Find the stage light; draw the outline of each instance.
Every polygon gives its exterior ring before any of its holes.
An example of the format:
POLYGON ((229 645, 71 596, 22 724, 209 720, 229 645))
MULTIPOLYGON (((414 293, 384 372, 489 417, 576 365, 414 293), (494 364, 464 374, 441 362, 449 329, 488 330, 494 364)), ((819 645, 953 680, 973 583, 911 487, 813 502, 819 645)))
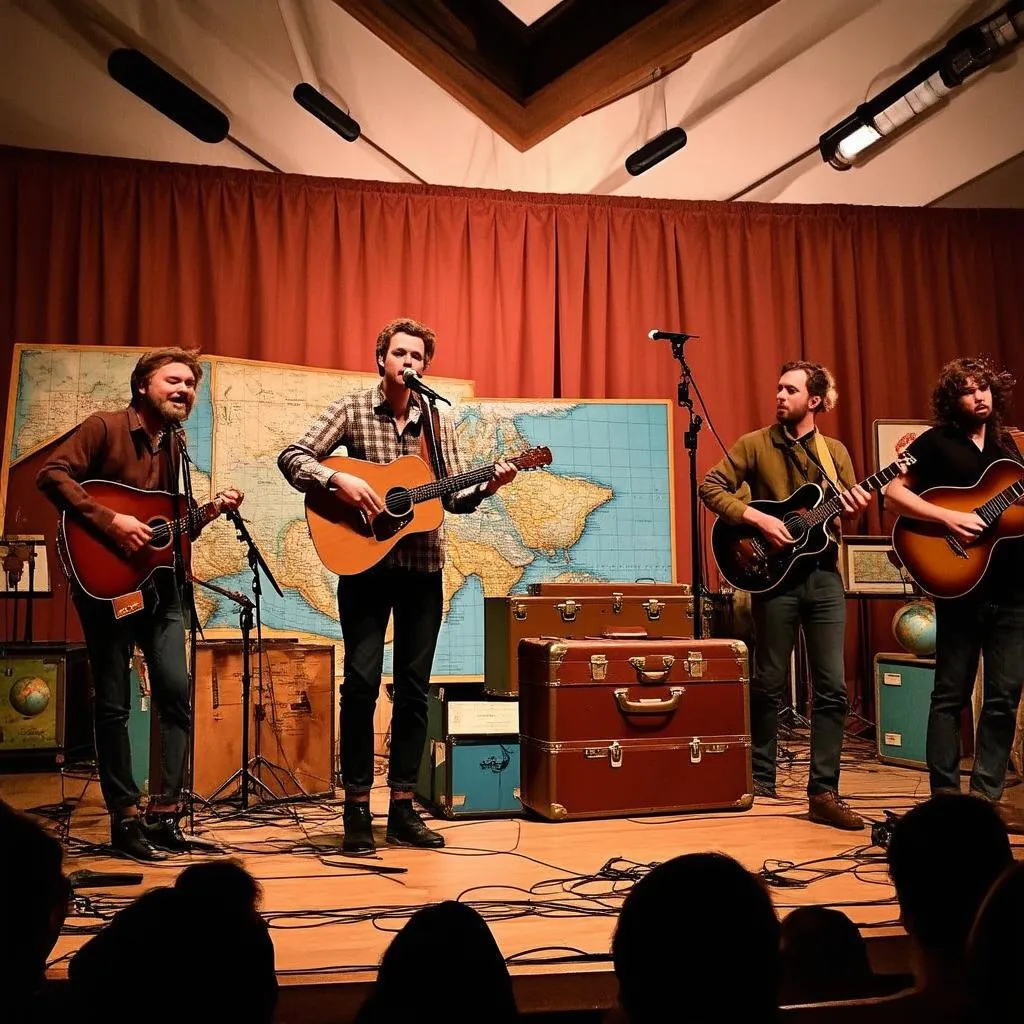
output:
POLYGON ((136 49, 120 48, 110 53, 107 62, 108 72, 114 80, 197 138, 208 143, 219 143, 228 136, 230 124, 226 115, 189 87, 136 49))
POLYGON ((301 81, 293 90, 293 97, 297 103, 347 141, 354 142, 359 138, 361 129, 359 124, 310 84, 301 81))
POLYGON ((630 175, 636 176, 641 174, 685 146, 687 139, 686 133, 682 127, 675 126, 663 132, 627 157, 625 161, 625 168, 630 175))
POLYGON ((852 114, 823 134, 819 140, 819 150, 823 160, 838 170, 847 170, 855 165, 860 157, 883 139, 896 134, 901 127, 940 103, 969 76, 989 66, 1009 53, 1024 38, 1024 0, 1013 0, 994 14, 972 25, 949 40, 941 50, 927 58, 877 96, 856 108, 852 114))

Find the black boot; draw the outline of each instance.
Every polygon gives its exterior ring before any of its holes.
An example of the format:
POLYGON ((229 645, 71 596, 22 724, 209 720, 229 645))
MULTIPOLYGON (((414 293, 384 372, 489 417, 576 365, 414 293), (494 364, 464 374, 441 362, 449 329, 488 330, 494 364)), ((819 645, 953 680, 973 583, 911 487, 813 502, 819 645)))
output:
POLYGON ((409 799, 391 801, 387 825, 386 840, 388 844, 421 848, 439 848, 445 845, 443 837, 425 825, 409 799))
POLYGON ((140 816, 112 817, 111 828, 111 846, 115 853, 139 862, 156 862, 166 860, 167 854, 153 845, 147 837, 140 816))
POLYGON ((194 845, 182 832, 177 815, 173 813, 148 813, 145 818, 143 826, 146 837, 153 846, 175 853, 188 853, 194 849, 194 845))
POLYGON ((372 815, 368 802, 346 802, 343 811, 343 827, 344 831, 342 848, 343 852, 360 855, 368 855, 374 853, 376 849, 372 829, 372 815))

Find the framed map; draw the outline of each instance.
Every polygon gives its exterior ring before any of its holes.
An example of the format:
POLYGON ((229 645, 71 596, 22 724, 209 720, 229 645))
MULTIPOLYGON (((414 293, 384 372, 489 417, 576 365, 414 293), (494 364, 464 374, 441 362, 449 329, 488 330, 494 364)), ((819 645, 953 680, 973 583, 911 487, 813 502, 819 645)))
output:
POLYGON ((887 535, 874 536, 844 536, 840 549, 840 571, 846 594, 860 596, 913 596, 917 591, 916 585, 906 569, 894 561, 891 538, 887 535))

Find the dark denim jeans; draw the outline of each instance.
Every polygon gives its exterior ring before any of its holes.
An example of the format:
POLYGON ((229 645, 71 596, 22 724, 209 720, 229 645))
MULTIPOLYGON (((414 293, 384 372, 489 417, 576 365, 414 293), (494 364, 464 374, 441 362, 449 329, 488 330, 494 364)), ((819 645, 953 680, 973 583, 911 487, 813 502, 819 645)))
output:
POLYGON ((927 728, 926 754, 932 791, 960 788, 961 711, 971 702, 980 653, 983 657, 983 703, 976 730, 974 765, 970 781, 971 790, 996 801, 1002 794, 1024 676, 1024 605, 991 602, 983 596, 967 596, 959 599, 936 601, 936 670, 927 728))
POLYGON ((841 752, 847 705, 844 663, 846 604, 841 578, 833 569, 807 569, 768 595, 753 595, 751 604, 755 630, 754 671, 751 686, 752 761, 754 781, 770 787, 775 785, 777 754, 778 719, 788 681, 790 660, 799 627, 803 625, 813 689, 810 764, 807 795, 838 790, 841 752))
POLYGON ((381 682, 386 629, 392 612, 394 616, 393 677, 394 688, 390 753, 387 783, 393 790, 414 790, 426 735, 429 680, 442 618, 443 593, 441 572, 421 572, 377 566, 359 575, 339 578, 338 599, 344 646, 343 684, 341 690, 341 775, 346 794, 363 794, 372 789, 374 764, 373 719, 381 682))
POLYGON ((83 628, 95 690, 94 711, 97 764, 103 796, 108 810, 115 813, 138 803, 141 794, 133 774, 128 725, 131 703, 131 655, 137 643, 146 660, 159 727, 163 787, 161 794, 151 794, 151 802, 168 805, 180 800, 191 725, 184 619, 173 575, 160 569, 143 587, 144 609, 117 621, 109 601, 97 601, 75 590, 72 595, 83 628))

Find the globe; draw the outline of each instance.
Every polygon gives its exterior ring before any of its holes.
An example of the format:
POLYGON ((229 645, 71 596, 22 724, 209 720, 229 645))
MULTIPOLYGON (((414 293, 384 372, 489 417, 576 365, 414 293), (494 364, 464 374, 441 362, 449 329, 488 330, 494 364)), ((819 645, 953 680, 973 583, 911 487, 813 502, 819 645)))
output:
POLYGON ((12 686, 9 695, 10 703, 19 714, 28 717, 34 717, 42 713, 49 704, 51 697, 51 692, 48 685, 44 680, 37 677, 23 677, 15 682, 12 686))
POLYGON ((892 621, 892 632, 897 642, 903 649, 917 657, 929 657, 934 654, 936 646, 936 617, 934 605, 931 601, 919 600, 906 604, 896 611, 892 621))

